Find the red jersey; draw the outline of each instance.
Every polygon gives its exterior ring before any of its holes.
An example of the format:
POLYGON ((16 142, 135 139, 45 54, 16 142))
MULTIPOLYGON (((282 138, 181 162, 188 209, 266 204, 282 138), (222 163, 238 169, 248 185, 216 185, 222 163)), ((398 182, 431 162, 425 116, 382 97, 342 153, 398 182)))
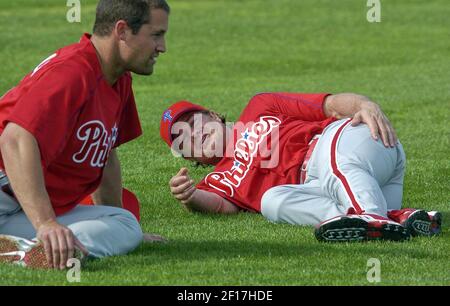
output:
MULTIPOLYGON (((122 75, 112 87, 103 76, 99 60, 89 34, 84 34, 79 43, 62 48, 39 65, 16 86, 0 98, 0 135, 9 122, 17 124, 32 134, 36 139, 40 150, 42 165, 46 188, 56 215, 60 215, 72 209, 84 198, 95 191, 99 186, 106 161, 112 149, 141 135, 141 129, 131 85, 132 81, 130 73, 122 75)), ((0 167, 4 169, 3 162, 0 157, 0 167)))
POLYGON ((213 172, 209 174, 198 184, 197 188, 215 193, 242 208, 249 211, 260 212, 262 195, 271 187, 284 184, 300 184, 300 168, 308 149, 308 145, 315 134, 321 134, 324 128, 336 119, 326 117, 323 112, 323 103, 327 94, 262 93, 252 98, 244 110, 233 128, 235 137, 227 146, 227 150, 231 150, 231 154, 227 155, 217 164, 213 172))

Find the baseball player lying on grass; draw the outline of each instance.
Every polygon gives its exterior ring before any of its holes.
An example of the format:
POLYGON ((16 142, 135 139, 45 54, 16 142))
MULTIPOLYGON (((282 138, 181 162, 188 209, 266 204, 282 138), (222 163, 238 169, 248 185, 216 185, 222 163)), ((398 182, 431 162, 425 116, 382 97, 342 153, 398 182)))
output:
POLYGON ((253 97, 233 126, 227 126, 220 115, 201 106, 185 101, 176 102, 163 113, 160 126, 161 137, 171 147, 172 151, 198 163, 215 166, 214 171, 210 173, 195 186, 186 168, 182 168, 170 181, 170 190, 174 197, 191 210, 200 212, 230 214, 242 211, 259 212, 270 221, 304 225, 316 225, 315 236, 319 241, 357 241, 378 239, 401 241, 417 235, 431 236, 440 232, 441 214, 417 209, 401 209, 405 163, 405 154, 390 123, 377 104, 362 96, 354 94, 319 94, 263 93, 253 97))

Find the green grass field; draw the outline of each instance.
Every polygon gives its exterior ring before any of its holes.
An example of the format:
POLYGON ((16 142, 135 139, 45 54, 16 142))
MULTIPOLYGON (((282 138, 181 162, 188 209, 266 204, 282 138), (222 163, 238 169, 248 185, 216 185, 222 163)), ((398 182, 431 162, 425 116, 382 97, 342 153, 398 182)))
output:
MULTIPOLYGON (((80 285, 371 285, 366 278, 368 258, 378 258, 381 263, 381 285, 450 285, 450 239, 449 235, 450 205, 450 72, 450 7, 447 0, 382 0, 381 23, 370 23, 365 19, 368 8, 364 0, 275 0, 169 0, 172 10, 167 41, 168 52, 160 57, 152 77, 134 76, 134 88, 144 132, 140 139, 120 148, 125 186, 137 193, 142 203, 142 226, 144 231, 158 233, 169 239, 169 244, 144 244, 130 255, 89 262, 82 270, 80 285), (243 213, 232 217, 189 214, 169 195, 168 180, 186 163, 173 157, 159 137, 159 122, 162 112, 168 104, 183 99, 204 104, 226 115, 229 121, 235 120, 252 95, 264 91, 321 92, 352 92, 364 94, 378 102, 394 124, 407 155, 408 163, 405 181, 404 206, 442 211, 445 217, 443 233, 440 237, 415 239, 405 243, 322 244, 316 241, 311 228, 268 223, 262 216, 243 213)), ((93 24, 96 0, 82 0, 81 23, 67 23, 65 1, 49 0, 0 0, 0 60, 0 96, 13 86, 40 62, 58 48, 77 41, 83 32, 90 32, 93 24)), ((28 270, 17 267, 0 266, 0 285, 70 285, 65 272, 28 270)), ((208 173, 208 169, 189 167, 192 175, 197 181, 208 173)))

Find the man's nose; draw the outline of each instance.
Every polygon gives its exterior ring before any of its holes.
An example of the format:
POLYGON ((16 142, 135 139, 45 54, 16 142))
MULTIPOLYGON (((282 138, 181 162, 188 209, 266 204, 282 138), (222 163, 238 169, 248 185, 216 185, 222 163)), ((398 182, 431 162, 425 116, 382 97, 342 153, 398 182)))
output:
POLYGON ((164 38, 163 38, 160 43, 157 44, 157 48, 156 48, 159 53, 165 53, 166 51, 166 43, 164 38))

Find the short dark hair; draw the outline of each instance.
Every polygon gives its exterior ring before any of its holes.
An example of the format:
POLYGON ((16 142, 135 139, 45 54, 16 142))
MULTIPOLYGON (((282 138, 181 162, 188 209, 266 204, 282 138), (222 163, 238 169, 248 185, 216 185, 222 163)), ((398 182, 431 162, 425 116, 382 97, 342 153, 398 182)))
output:
MULTIPOLYGON (((219 118, 221 123, 224 124, 226 124, 226 116, 218 113, 214 111, 209 110, 205 109, 207 110, 203 110, 190 112, 184 113, 187 114, 191 113, 208 114, 214 114, 219 118)), ((179 134, 177 134, 171 133, 171 135, 172 139, 176 138, 179 134)))
POLYGON ((156 9, 161 9, 165 11, 169 14, 170 12, 170 8, 166 0, 100 0, 97 6, 96 13, 96 19, 94 24, 93 33, 98 36, 107 36, 111 33, 117 21, 121 20, 125 20, 131 29, 133 34, 137 34, 142 26, 142 25, 150 22, 150 17, 149 10, 156 9))

